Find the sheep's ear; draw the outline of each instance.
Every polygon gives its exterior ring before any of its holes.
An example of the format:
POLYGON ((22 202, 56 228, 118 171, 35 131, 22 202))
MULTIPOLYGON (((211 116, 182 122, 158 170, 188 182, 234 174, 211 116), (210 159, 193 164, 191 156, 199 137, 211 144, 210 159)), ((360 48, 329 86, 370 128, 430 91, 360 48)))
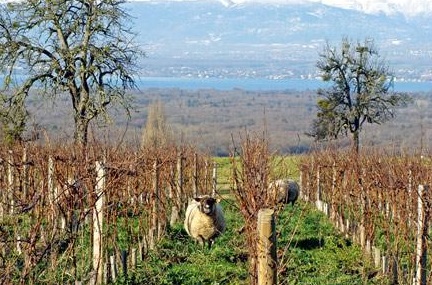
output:
POLYGON ((194 197, 193 199, 197 202, 201 202, 202 198, 203 197, 194 197))

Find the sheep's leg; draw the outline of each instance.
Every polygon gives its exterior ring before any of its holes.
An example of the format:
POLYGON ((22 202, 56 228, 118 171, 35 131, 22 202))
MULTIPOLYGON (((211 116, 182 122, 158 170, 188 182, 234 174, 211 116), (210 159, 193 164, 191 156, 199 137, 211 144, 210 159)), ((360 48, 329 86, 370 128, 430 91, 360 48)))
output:
POLYGON ((210 250, 214 242, 214 240, 213 239, 209 239, 208 242, 208 249, 210 250))
POLYGON ((198 242, 203 249, 205 245, 205 240, 200 234, 200 237, 199 235, 197 239, 198 241, 198 242))

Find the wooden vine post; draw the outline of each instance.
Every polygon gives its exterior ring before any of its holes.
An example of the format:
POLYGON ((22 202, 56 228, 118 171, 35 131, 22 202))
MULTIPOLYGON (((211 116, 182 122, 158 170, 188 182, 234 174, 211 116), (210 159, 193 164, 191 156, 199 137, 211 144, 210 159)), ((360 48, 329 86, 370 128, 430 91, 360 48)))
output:
POLYGON ((184 165, 184 160, 183 153, 180 153, 177 162, 177 194, 178 194, 177 198, 177 202, 179 206, 179 211, 184 211, 186 207, 188 200, 183 190, 183 185, 184 179, 183 175, 184 165))
POLYGON ((95 192, 96 196, 95 205, 93 211, 93 270, 95 274, 95 279, 94 284, 103 284, 103 242, 102 238, 103 234, 103 216, 104 194, 105 182, 106 176, 106 172, 105 168, 101 162, 97 161, 96 163, 97 183, 95 188, 95 192))
POLYGON ((194 165, 193 182, 193 197, 197 197, 199 192, 198 191, 198 158, 198 154, 196 153, 194 153, 194 165))
POLYGON ((418 190, 418 209, 417 232, 416 259, 416 269, 414 278, 413 283, 415 285, 426 285, 427 279, 426 274, 427 268, 427 244, 429 216, 429 203, 425 203, 428 199, 425 198, 429 196, 428 190, 429 186, 419 185, 418 190))
POLYGON ((213 167, 212 184, 212 197, 215 197, 217 190, 217 168, 218 166, 216 162, 213 163, 213 167))
POLYGON ((323 211, 323 205, 322 196, 320 176, 320 167, 318 166, 316 177, 316 182, 317 186, 316 191, 316 200, 315 204, 318 210, 323 211))
POLYGON ((51 209, 52 221, 56 224, 58 216, 61 222, 60 226, 63 231, 66 227, 66 219, 64 215, 63 214, 59 214, 59 212, 56 208, 56 200, 58 197, 58 190, 56 185, 55 184, 55 169, 54 160, 51 155, 50 157, 49 155, 48 162, 48 193, 48 197, 51 209))
POLYGON ((14 213, 15 202, 14 199, 14 177, 13 179, 14 173, 12 172, 14 172, 13 168, 14 166, 13 153, 10 149, 9 151, 8 164, 8 187, 7 187, 9 195, 8 200, 9 206, 10 204, 9 212, 12 216, 14 213))
POLYGON ((180 211, 182 203, 181 198, 183 178, 182 175, 182 170, 183 166, 182 165, 183 157, 181 152, 178 156, 177 161, 176 168, 177 166, 177 178, 174 178, 176 173, 172 167, 172 175, 173 179, 177 179, 177 182, 171 183, 173 184, 170 188, 170 197, 172 205, 171 208, 170 226, 172 227, 177 223, 180 218, 180 211))
POLYGON ((154 162, 153 167, 153 177, 152 202, 151 219, 151 223, 149 229, 149 249, 153 250, 154 249, 156 244, 156 240, 159 235, 158 233, 159 225, 158 221, 159 203, 159 169, 158 162, 157 158, 154 162))
POLYGON ((49 155, 48 162, 48 198, 53 211, 52 211, 54 214, 54 202, 55 198, 54 187, 54 162, 52 157, 50 156, 49 155))
POLYGON ((258 285, 268 285, 277 284, 277 264, 276 241, 275 225, 274 210, 268 208, 259 210, 258 215, 258 242, 257 247, 258 269, 258 285))
POLYGON ((28 182, 29 184, 28 177, 28 171, 29 166, 27 160, 27 148, 24 148, 23 151, 22 161, 23 167, 23 195, 26 200, 28 197, 28 182))

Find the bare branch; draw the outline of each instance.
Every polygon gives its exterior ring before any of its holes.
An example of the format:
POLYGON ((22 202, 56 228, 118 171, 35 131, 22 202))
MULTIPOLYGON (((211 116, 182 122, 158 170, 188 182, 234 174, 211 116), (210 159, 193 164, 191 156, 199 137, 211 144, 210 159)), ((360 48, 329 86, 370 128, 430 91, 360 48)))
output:
POLYGON ((26 70, 21 88, 16 91, 27 95, 32 88, 37 88, 45 95, 56 96, 57 89, 68 92, 74 113, 75 125, 75 137, 78 142, 86 144, 86 134, 89 122, 101 115, 107 116, 107 106, 119 102, 129 113, 129 103, 123 102, 127 89, 136 87, 134 80, 135 67, 139 59, 143 54, 134 42, 134 35, 129 28, 128 15, 122 7, 124 0, 78 0, 68 1, 64 0, 47 2, 38 0, 32 0, 0 5, 0 62, 7 70, 9 80, 19 67, 26 70))

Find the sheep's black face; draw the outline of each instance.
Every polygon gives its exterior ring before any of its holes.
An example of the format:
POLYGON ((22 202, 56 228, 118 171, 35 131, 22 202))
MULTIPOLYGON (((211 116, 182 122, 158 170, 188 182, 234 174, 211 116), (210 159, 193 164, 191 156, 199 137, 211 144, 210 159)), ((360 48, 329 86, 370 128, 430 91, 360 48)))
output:
POLYGON ((196 198, 194 199, 200 203, 200 211, 208 215, 212 214, 214 210, 216 202, 217 202, 216 199, 206 196, 208 197, 202 197, 196 198))

